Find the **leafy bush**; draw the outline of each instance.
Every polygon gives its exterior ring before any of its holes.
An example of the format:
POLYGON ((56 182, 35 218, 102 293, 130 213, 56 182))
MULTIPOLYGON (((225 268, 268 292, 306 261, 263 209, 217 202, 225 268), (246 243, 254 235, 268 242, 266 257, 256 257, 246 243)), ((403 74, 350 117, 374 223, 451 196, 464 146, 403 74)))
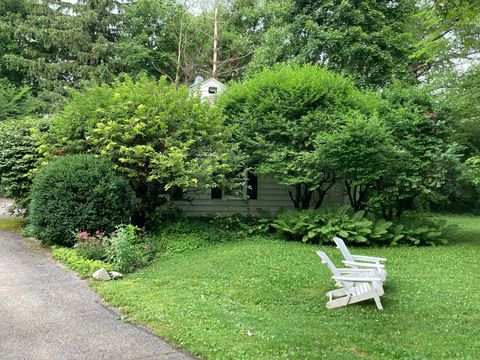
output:
POLYGON ((85 231, 80 232, 76 234, 76 242, 74 246, 78 254, 82 257, 92 260, 99 260, 104 261, 107 257, 107 239, 102 231, 97 230, 92 235, 85 231))
POLYGON ((19 88, 15 87, 12 83, 5 79, 0 78, 0 122, 7 119, 11 119, 30 114, 38 107, 38 103, 30 94, 30 89, 26 86, 19 88))
POLYGON ((27 208, 29 201, 29 194, 32 183, 32 171, 37 165, 39 156, 36 150, 34 137, 36 133, 47 131, 48 125, 48 120, 29 118, 0 121, 0 193, 4 196, 15 200, 15 207, 23 209, 27 208))
POLYGON ((454 225, 448 225, 445 220, 432 219, 422 214, 409 213, 402 217, 402 223, 403 227, 402 232, 403 237, 399 238, 393 245, 399 244, 422 245, 427 245, 446 244, 458 227, 454 225))
POLYGON ((337 169, 331 167, 320 146, 322 134, 331 132, 353 115, 368 119, 376 113, 381 99, 375 94, 358 90, 351 79, 314 65, 299 66, 279 64, 272 69, 266 69, 242 82, 231 84, 219 98, 218 102, 229 122, 236 126, 234 136, 241 149, 250 156, 247 164, 256 174, 274 178, 278 183, 295 187, 292 198, 295 208, 307 209, 320 206, 328 190, 335 182, 337 169))
POLYGON ((399 244, 420 245, 433 245, 447 242, 448 230, 445 225, 423 218, 415 221, 409 220, 402 224, 375 218, 373 214, 367 214, 363 211, 354 212, 350 208, 342 207, 335 211, 316 211, 312 210, 297 212, 287 212, 280 215, 270 225, 279 233, 291 240, 312 243, 331 243, 335 235, 344 239, 347 243, 367 245, 395 245, 399 244))
POLYGON ((109 245, 107 248, 107 261, 118 270, 122 272, 131 272, 138 268, 143 267, 153 260, 157 250, 157 247, 154 238, 148 237, 143 238, 139 235, 140 229, 133 225, 120 225, 109 240, 109 245))
POLYGON ((44 243, 53 244, 73 245, 75 241, 74 231, 85 231, 91 233, 99 229, 107 233, 113 231, 117 225, 129 222, 130 218, 133 194, 128 182, 115 172, 111 163, 103 158, 97 158, 91 155, 76 155, 56 159, 39 170, 34 180, 32 188, 29 220, 32 226, 33 233, 44 243))
POLYGON ((143 76, 136 81, 126 77, 117 80, 111 85, 95 85, 87 87, 81 92, 73 92, 71 100, 61 112, 54 117, 50 131, 41 138, 39 150, 48 158, 60 154, 72 154, 86 152, 102 155, 112 161, 114 165, 129 181, 139 200, 135 204, 133 221, 138 225, 149 224, 159 204, 159 195, 171 193, 177 188, 186 189, 210 188, 224 185, 226 175, 234 171, 237 166, 239 157, 234 144, 229 141, 231 132, 224 124, 224 119, 220 111, 190 94, 187 87, 177 88, 164 78, 155 81, 143 76))
POLYGON ((66 247, 52 246, 52 257, 56 260, 61 262, 67 265, 70 269, 74 270, 82 277, 89 277, 96 271, 103 267, 109 272, 115 269, 110 265, 98 260, 93 260, 87 259, 81 256, 75 249, 65 248, 66 247))

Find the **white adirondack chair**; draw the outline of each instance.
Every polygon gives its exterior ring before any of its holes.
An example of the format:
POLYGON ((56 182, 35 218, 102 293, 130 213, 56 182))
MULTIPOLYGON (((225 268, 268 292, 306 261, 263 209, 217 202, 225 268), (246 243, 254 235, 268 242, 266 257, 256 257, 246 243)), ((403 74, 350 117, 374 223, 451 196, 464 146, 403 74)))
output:
POLYGON ((338 248, 344 256, 345 260, 341 261, 348 267, 355 268, 363 268, 374 269, 377 271, 383 282, 386 282, 387 272, 385 266, 382 262, 386 262, 388 260, 384 258, 366 256, 358 255, 352 255, 346 245, 342 239, 338 237, 334 237, 333 240, 338 248))
POLYGON ((333 273, 332 277, 341 288, 335 290, 329 291, 326 295, 329 299, 326 305, 327 308, 335 308, 340 307, 370 299, 374 299, 378 309, 383 310, 380 298, 384 293, 382 281, 375 269, 341 268, 337 268, 323 251, 317 251, 317 255, 321 258, 322 263, 326 264, 329 269, 333 273))

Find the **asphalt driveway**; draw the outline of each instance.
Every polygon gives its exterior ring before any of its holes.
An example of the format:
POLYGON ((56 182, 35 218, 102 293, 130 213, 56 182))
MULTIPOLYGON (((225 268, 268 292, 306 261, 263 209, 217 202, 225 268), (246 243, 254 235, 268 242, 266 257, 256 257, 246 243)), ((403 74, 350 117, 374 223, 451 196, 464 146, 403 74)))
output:
POLYGON ((174 348, 163 340, 155 336, 144 329, 122 321, 118 312, 105 306, 97 295, 89 289, 87 285, 74 274, 55 264, 35 240, 29 240, 13 234, 0 231, 0 359, 116 359, 193 359, 190 355, 174 348))

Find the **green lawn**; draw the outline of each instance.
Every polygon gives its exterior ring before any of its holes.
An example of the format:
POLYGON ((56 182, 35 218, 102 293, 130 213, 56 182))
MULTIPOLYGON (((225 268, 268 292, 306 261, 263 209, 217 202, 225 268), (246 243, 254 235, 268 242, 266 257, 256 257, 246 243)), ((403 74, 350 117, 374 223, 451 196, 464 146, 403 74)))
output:
POLYGON ((0 219, 0 231, 12 231, 16 232, 19 231, 25 227, 26 223, 27 222, 25 218, 7 218, 3 219, 0 219))
MULTIPOLYGON (((466 216, 442 216, 450 222, 460 225, 456 240, 447 246, 417 248, 411 247, 359 249, 355 251, 367 255, 376 255, 388 258, 389 281, 385 288, 386 293, 382 300, 385 310, 378 311, 372 301, 334 310, 327 310, 325 293, 334 288, 331 276, 316 254, 317 246, 258 238, 210 246, 185 253, 159 257, 153 265, 127 277, 122 281, 92 284, 106 301, 121 308, 136 321, 152 328, 155 332, 190 352, 209 359, 348 359, 357 358, 382 359, 479 359, 480 353, 480 217, 466 216)), ((322 247, 338 265, 340 258, 338 252, 332 247, 322 247)))

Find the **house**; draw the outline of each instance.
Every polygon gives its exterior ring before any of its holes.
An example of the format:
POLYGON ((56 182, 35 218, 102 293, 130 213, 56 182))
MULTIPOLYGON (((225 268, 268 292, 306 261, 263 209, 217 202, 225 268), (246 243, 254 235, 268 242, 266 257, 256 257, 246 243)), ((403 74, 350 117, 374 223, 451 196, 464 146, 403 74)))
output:
POLYGON ((214 102, 215 98, 218 94, 222 92, 226 85, 214 78, 210 78, 205 81, 202 76, 197 76, 194 83, 189 87, 192 93, 197 93, 202 99, 207 101, 214 102))
MULTIPOLYGON (((263 211, 269 212, 273 215, 280 210, 295 209, 290 194, 295 188, 279 184, 271 178, 258 178, 249 172, 245 177, 244 187, 234 193, 227 189, 216 188, 200 191, 195 191, 178 194, 174 201, 178 208, 182 209, 187 216, 196 216, 227 215, 240 214, 246 216, 257 216, 263 211)), ((198 76, 190 87, 190 91, 213 103, 217 94, 221 93, 226 86, 215 78, 204 79, 198 76)), ((322 204, 327 205, 343 205, 345 201, 344 186, 340 183, 336 183, 328 192, 322 204)))
MULTIPOLYGON (((186 216, 194 216, 227 215, 240 214, 246 216, 254 216, 258 215, 263 211, 270 212, 273 216, 280 210, 284 210, 294 209, 293 203, 290 197, 290 193, 295 188, 279 184, 272 179, 266 178, 258 178, 249 173, 243 189, 240 193, 232 194, 228 190, 217 188, 200 191, 186 192, 181 199, 174 200, 175 204, 185 212, 186 216)), ((329 191, 323 201, 322 205, 341 205, 345 204, 345 197, 343 183, 337 182, 329 191)))

